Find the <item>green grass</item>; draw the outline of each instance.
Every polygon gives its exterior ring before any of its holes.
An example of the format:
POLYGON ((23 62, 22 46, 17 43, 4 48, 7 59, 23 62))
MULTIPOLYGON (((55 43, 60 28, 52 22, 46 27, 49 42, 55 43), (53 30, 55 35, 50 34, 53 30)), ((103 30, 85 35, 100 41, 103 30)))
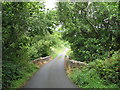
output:
POLYGON ((79 86, 77 87, 84 88, 117 88, 119 87, 115 84, 111 84, 107 85, 104 84, 104 80, 100 79, 99 75, 96 73, 98 72, 93 69, 89 70, 91 71, 85 70, 86 71, 81 71, 77 69, 75 69, 69 74, 69 78, 77 85, 79 86))
POLYGON ((74 68, 76 69, 72 69, 70 73, 68 73, 69 78, 77 85, 79 86, 77 87, 84 88, 120 88, 120 79, 119 81, 120 73, 119 71, 120 67, 119 69, 120 63, 119 64, 120 57, 120 53, 119 51, 114 54, 113 55, 110 59, 100 60, 96 60, 92 62, 90 62, 86 67, 82 67, 81 69, 74 68))

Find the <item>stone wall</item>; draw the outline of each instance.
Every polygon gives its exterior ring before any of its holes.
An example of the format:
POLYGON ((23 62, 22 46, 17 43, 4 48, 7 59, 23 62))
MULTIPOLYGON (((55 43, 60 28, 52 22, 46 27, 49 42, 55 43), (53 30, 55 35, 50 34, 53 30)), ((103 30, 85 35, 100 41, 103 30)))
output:
POLYGON ((75 68, 79 68, 80 69, 82 67, 87 65, 87 63, 79 61, 74 60, 70 60, 67 56, 65 59, 65 68, 68 73, 71 69, 75 68))
POLYGON ((41 57, 36 59, 30 62, 35 64, 39 66, 40 66, 52 60, 51 56, 47 56, 45 57, 41 57))

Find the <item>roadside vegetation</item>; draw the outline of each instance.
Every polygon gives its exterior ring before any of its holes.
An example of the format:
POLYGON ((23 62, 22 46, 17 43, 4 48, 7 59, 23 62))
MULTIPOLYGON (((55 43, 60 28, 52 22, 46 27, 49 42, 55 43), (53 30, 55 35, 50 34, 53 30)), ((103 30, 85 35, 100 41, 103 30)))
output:
POLYGON ((73 82, 81 88, 119 88, 120 86, 120 73, 119 75, 120 69, 120 62, 119 64, 120 60, 119 62, 120 58, 120 51, 116 52, 115 53, 111 58, 103 60, 99 59, 89 63, 86 67, 82 67, 81 69, 76 69, 78 68, 73 69, 68 75, 73 82))
POLYGON ((71 79, 77 85, 82 88, 116 88, 120 87, 120 29, 120 2, 96 2, 92 3, 82 2, 61 2, 57 3, 56 9, 50 10, 45 8, 44 2, 40 2, 3 2, 2 5, 2 63, 2 85, 3 89, 12 88, 18 88, 22 86, 38 69, 36 65, 29 63, 33 60, 40 57, 50 56, 51 55, 53 59, 57 56, 57 54, 62 52, 66 47, 70 49, 68 53, 71 59, 80 61, 88 63, 88 66, 84 67, 80 69, 73 69, 69 75, 71 79))
POLYGON ((3 62, 2 68, 2 87, 3 89, 12 88, 18 88, 26 82, 32 74, 36 72, 38 69, 36 66, 30 63, 33 60, 40 57, 43 57, 51 55, 53 52, 52 48, 56 48, 61 46, 60 34, 57 34, 57 30, 55 30, 56 26, 57 26, 58 22, 56 19, 56 11, 52 10, 46 10, 43 2, 5 2, 3 3, 2 4, 2 37, 3 41, 2 42, 3 54, 2 58, 3 62))
POLYGON ((62 25, 62 27, 61 28, 65 31, 62 34, 63 39, 69 42, 71 49, 67 54, 69 55, 70 59, 88 63, 88 66, 85 67, 80 69, 73 69, 69 74, 70 77, 73 82, 81 88, 120 88, 120 38, 120 3, 118 2, 94 2, 90 3, 84 2, 78 2, 74 3, 70 2, 59 2, 57 11, 59 17, 58 17, 62 25))

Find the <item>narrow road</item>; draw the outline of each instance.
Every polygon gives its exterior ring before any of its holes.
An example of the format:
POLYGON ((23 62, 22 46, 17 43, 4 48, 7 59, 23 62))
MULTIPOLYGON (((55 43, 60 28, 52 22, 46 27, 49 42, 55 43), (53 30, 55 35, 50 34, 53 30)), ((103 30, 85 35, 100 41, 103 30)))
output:
POLYGON ((66 75, 66 73, 64 69, 64 62, 65 54, 67 50, 66 50, 61 54, 60 54, 54 59, 48 63, 46 64, 38 70, 38 71, 28 82, 23 88, 77 88, 68 78, 66 75))

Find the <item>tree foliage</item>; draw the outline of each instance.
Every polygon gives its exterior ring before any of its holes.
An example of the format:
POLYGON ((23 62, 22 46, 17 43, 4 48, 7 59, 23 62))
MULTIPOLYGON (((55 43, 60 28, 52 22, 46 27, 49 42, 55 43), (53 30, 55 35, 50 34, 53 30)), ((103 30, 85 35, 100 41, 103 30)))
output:
MULTIPOLYGON (((35 65, 29 63, 30 61, 40 57, 43 57, 51 54, 53 47, 59 47, 61 43, 66 45, 66 47, 68 43, 63 43, 64 40, 68 41, 70 44, 71 49, 73 53, 72 54, 72 58, 76 59, 77 60, 89 62, 98 59, 102 59, 107 57, 110 58, 114 52, 114 51, 118 51, 120 48, 120 32, 119 28, 120 24, 120 7, 118 2, 112 2, 114 3, 106 2, 99 3, 95 2, 94 3, 80 2, 75 3, 69 2, 60 2, 56 5, 58 6, 57 10, 53 10, 45 9, 45 6, 43 2, 3 2, 2 5, 2 41, 3 57, 2 55, 3 63, 3 88, 5 89, 10 87, 14 87, 15 85, 14 83, 19 80, 23 79, 23 77, 27 77, 27 74, 31 73, 36 69, 35 65), (62 26, 62 27, 57 30, 58 26, 62 26)), ((119 65, 118 62, 117 60, 117 65, 119 65)))
POLYGON ((58 11, 59 19, 62 25, 64 31, 63 34, 63 38, 70 42, 71 48, 73 52, 73 58, 74 58, 81 61, 86 61, 88 62, 96 59, 97 58, 110 57, 113 51, 116 51, 120 49, 120 44, 119 40, 120 36, 120 32, 119 28, 120 24, 120 19, 118 15, 119 13, 118 5, 120 5, 116 2, 111 3, 109 2, 99 2, 90 3, 90 4, 86 2, 78 2, 74 3, 70 2, 59 2, 58 5, 58 11))
POLYGON ((77 70, 73 70, 73 71, 70 76, 74 83, 78 85, 79 87, 84 88, 119 88, 120 86, 120 79, 119 81, 120 69, 119 65, 120 59, 120 52, 119 54, 120 46, 120 7, 120 3, 118 2, 94 2, 90 3, 84 2, 75 2, 77 3, 69 2, 59 2, 58 5, 57 12, 59 17, 57 18, 59 19, 63 29, 62 35, 63 39, 64 39, 70 43, 71 49, 73 53, 70 55, 72 55, 72 59, 82 61, 88 62, 88 66, 81 68, 77 70))
POLYGON ((52 47, 58 46, 59 36, 60 35, 56 35, 53 33, 58 22, 56 21, 55 20, 56 17, 52 15, 56 15, 56 12, 51 10, 45 10, 45 6, 44 3, 40 2, 5 2, 3 3, 2 4, 2 16, 3 38, 3 46, 2 44, 3 52, 3 88, 13 87, 15 85, 11 84, 15 81, 22 79, 25 75, 25 72, 29 72, 27 73, 33 72, 34 65, 30 65, 30 61, 40 57, 42 57, 50 55, 52 51, 51 48, 52 47))
POLYGON ((71 74, 69 75, 70 77, 76 85, 77 85, 81 88, 119 88, 120 86, 120 67, 119 69, 120 63, 119 64, 120 56, 120 51, 116 51, 112 56, 110 59, 107 59, 103 60, 99 59, 89 63, 88 66, 81 68, 81 70, 77 69, 73 70, 71 74))

